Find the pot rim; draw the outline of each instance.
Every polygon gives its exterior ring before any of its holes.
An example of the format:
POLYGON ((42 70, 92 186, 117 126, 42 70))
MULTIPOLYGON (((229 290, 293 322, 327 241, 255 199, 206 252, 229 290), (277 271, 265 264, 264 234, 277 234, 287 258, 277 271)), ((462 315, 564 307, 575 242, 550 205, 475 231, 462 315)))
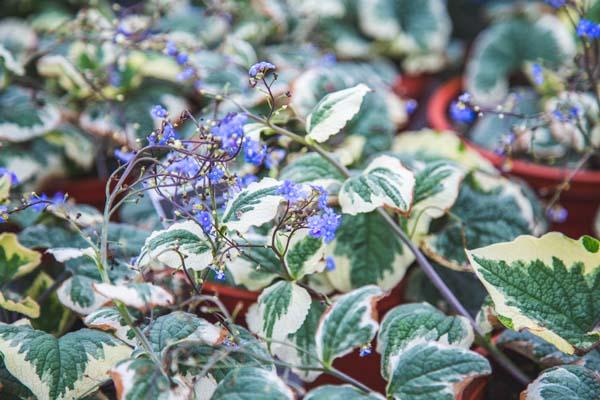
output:
MULTIPOLYGON (((444 131, 454 131, 453 126, 447 115, 446 111, 451 101, 457 97, 463 87, 463 76, 457 76, 447 81, 436 90, 428 102, 427 119, 431 127, 437 130, 444 131)), ((511 159, 512 167, 510 172, 519 175, 529 176, 561 182, 574 171, 569 168, 560 168, 542 165, 526 161, 515 159, 511 159)), ((583 170, 576 172, 571 181, 572 183, 587 184, 600 184, 600 171, 583 170)), ((501 167, 504 162, 505 158, 500 156, 473 143, 463 138, 461 138, 466 145, 477 151, 490 161, 497 167, 501 167)))

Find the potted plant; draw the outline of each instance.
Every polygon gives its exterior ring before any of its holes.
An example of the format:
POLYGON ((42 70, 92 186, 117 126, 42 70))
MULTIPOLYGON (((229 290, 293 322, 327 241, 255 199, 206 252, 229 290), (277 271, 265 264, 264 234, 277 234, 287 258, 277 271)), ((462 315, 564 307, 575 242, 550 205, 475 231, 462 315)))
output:
POLYGON ((595 76, 592 72, 594 60, 592 45, 596 39, 586 29, 587 25, 595 27, 593 20, 596 7, 582 8, 567 2, 560 2, 555 5, 561 19, 547 13, 526 16, 520 15, 494 23, 480 35, 475 44, 467 66, 463 87, 460 80, 453 80, 441 88, 431 100, 429 114, 430 123, 437 129, 457 128, 464 131, 467 141, 498 167, 529 182, 547 201, 547 211, 556 228, 573 235, 593 232, 592 222, 599 203, 597 184, 600 177, 596 171, 597 158, 595 126, 598 114, 595 103, 595 76), (471 94, 452 104, 463 89, 471 94), (448 111, 463 122, 453 123, 447 116, 448 111), (569 26, 567 15, 580 21, 573 26, 569 26), (521 84, 523 75, 530 81, 525 85, 521 84), (570 117, 562 117, 568 108, 570 117))

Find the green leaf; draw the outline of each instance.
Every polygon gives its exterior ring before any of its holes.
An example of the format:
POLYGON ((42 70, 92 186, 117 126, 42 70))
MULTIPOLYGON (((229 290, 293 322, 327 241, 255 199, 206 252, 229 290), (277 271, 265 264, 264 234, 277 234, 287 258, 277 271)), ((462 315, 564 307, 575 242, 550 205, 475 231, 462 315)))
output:
POLYGON ((553 368, 543 372, 537 379, 528 386, 526 391, 521 394, 521 399, 526 400, 597 400, 600 392, 600 378, 598 373, 581 366, 573 365, 566 365, 559 367, 553 368))
POLYGON ((5 366, 4 361, 0 356, 0 396, 7 399, 29 400, 33 400, 34 397, 30 390, 12 375, 8 371, 5 366))
POLYGON ((30 318, 38 318, 40 315, 40 306, 35 300, 28 296, 24 298, 21 298, 14 300, 8 297, 8 291, 5 291, 7 297, 5 297, 4 293, 0 291, 0 307, 4 309, 12 312, 16 312, 24 315, 30 318))
POLYGON ((29 249, 20 244, 16 235, 12 233, 2 233, 0 236, 0 264, 3 268, 0 268, 0 284, 5 284, 11 281, 29 273, 37 267, 41 261, 41 257, 40 253, 29 249))
POLYGON ((132 350, 110 335, 103 332, 85 329, 67 334, 59 339, 47 333, 24 326, 0 324, 0 348, 7 370, 29 389, 40 400, 54 400, 78 398, 97 387, 104 380, 109 369, 117 362, 129 356, 132 350))
POLYGON ((421 212, 432 218, 440 218, 453 206, 457 199, 464 174, 463 170, 458 166, 450 162, 444 161, 433 161, 425 163, 417 163, 415 176, 414 205, 412 212, 413 215, 417 215, 421 212))
POLYGON ((514 351, 522 355, 535 362, 543 368, 553 367, 558 365, 575 363, 581 359, 580 357, 566 354, 558 350, 554 345, 527 331, 517 332, 510 330, 504 330, 497 338, 497 346, 514 351))
POLYGON ((377 340, 377 352, 381 354, 381 374, 386 379, 390 370, 390 358, 406 349, 416 340, 436 341, 445 344, 454 345, 468 350, 473 342, 474 336, 473 331, 467 319, 461 316, 448 317, 428 303, 415 303, 398 306, 389 311, 383 319, 377 340))
POLYGON ((511 240, 522 234, 530 234, 534 232, 534 216, 533 205, 521 190, 519 186, 500 177, 488 177, 492 181, 499 184, 488 189, 480 186, 483 180, 471 179, 466 180, 461 187, 458 199, 450 211, 452 216, 441 222, 434 228, 432 234, 424 238, 421 244, 423 251, 432 259, 444 266, 459 271, 470 271, 471 269, 464 251, 465 248, 476 248, 500 242, 511 240))
MULTIPOLYGON (((60 302, 55 291, 47 297, 40 305, 40 317, 30 321, 33 328, 57 335, 63 334, 72 322, 73 316, 70 310, 63 306, 60 302)), ((24 294, 34 299, 38 298, 44 293, 54 287, 55 281, 50 275, 43 271, 37 274, 31 285, 27 289, 24 294)))
POLYGON ((43 105, 43 99, 36 99, 29 90, 13 85, 7 88, 0 93, 0 140, 11 142, 23 142, 44 134, 56 127, 60 121, 60 113, 57 107, 49 103, 43 105))
POLYGON ((279 341, 284 340, 288 335, 297 331, 302 325, 309 312, 311 302, 311 298, 309 294, 306 290, 295 283, 286 281, 278 281, 264 290, 259 297, 257 303, 250 308, 246 317, 248 325, 253 332, 262 337, 279 341))
POLYGON ((345 385, 325 385, 314 389, 307 393, 303 400, 384 400, 384 397, 378 393, 374 392, 368 393, 363 392, 353 386, 347 384, 345 385))
POLYGON ((193 221, 186 221, 171 225, 168 229, 153 232, 146 240, 137 261, 138 266, 145 266, 155 260, 172 268, 182 268, 184 262, 186 268, 199 271, 208 267, 213 260, 210 244, 205 234, 200 226, 193 221))
POLYGON ((267 400, 293 400, 295 397, 293 391, 278 377, 276 373, 253 367, 243 367, 232 371, 221 381, 213 395, 211 400, 252 400, 256 399, 267 400))
POLYGON ((389 397, 399 400, 454 400, 469 381, 477 377, 490 374, 491 370, 489 363, 483 356, 469 350, 436 342, 415 341, 412 345, 390 358, 390 379, 386 391, 389 397))
POLYGON ((576 48, 572 35, 560 19, 550 14, 545 14, 535 21, 516 18, 496 23, 482 33, 476 40, 472 55, 467 65, 466 84, 467 91, 472 94, 478 103, 486 105, 491 105, 503 99, 508 92, 509 84, 508 77, 523 68, 527 62, 534 62, 541 63, 547 67, 557 68, 573 58, 576 48))
POLYGON ((332 254, 336 267, 333 271, 327 272, 328 279, 337 290, 344 292, 370 284, 376 285, 385 290, 393 289, 403 278, 407 269, 414 260, 413 254, 406 250, 396 235, 379 214, 374 212, 355 215, 344 215, 334 242, 330 245, 333 249, 332 254))
MULTIPOLYGON (((294 232, 289 240, 286 236, 281 242, 288 243, 288 247, 285 256, 286 268, 291 278, 295 280, 298 280, 305 276, 318 272, 322 272, 325 267, 325 246, 322 238, 315 238, 309 235, 309 229, 299 229, 294 232)), ((285 236, 288 234, 278 232, 278 236, 285 236)))
POLYGON ((175 311, 155 319, 147 329, 147 336, 155 352, 159 353, 163 351, 168 347, 184 339, 191 340, 198 340, 206 344, 214 345, 222 343, 229 333, 223 328, 220 328, 210 323, 204 319, 191 314, 179 311, 175 311))
MULTIPOLYGON (((298 366, 307 367, 311 366, 317 368, 321 367, 316 351, 316 346, 315 335, 320 320, 326 308, 321 301, 313 300, 308 313, 302 325, 298 330, 287 337, 284 344, 272 344, 273 353, 280 359, 289 364, 298 366)), ((299 369, 293 369, 296 374, 304 381, 311 382, 315 380, 322 372, 299 369)))
POLYGON ((598 255, 587 250, 582 240, 578 241, 569 238, 559 233, 550 233, 538 238, 523 235, 511 242, 497 244, 469 251, 467 253, 475 272, 490 294, 501 322, 515 330, 527 329, 532 333, 555 345, 559 350, 572 355, 576 350, 585 351, 597 344, 600 339, 600 332, 597 327, 597 320, 600 313, 600 259, 598 255))
POLYGON ((87 315, 83 321, 85 325, 91 328, 109 332, 112 332, 115 336, 131 346, 135 345, 135 334, 115 307, 103 307, 87 315))
POLYGON ((95 283, 92 285, 94 290, 102 296, 113 301, 119 301, 129 307, 132 307, 144 312, 156 307, 165 307, 174 303, 174 298, 171 294, 161 287, 153 284, 142 282, 144 283, 137 283, 119 284, 95 283))
POLYGON ((360 175, 354 176, 345 181, 340 191, 339 202, 343 213, 352 215, 372 211, 381 206, 389 207, 406 215, 411 210, 415 180, 414 175, 396 158, 386 155, 375 158, 360 175))
POLYGON ((93 289, 93 284, 98 283, 99 279, 95 279, 84 275, 74 275, 62 284, 57 291, 58 298, 63 305, 73 311, 79 314, 84 315, 90 314, 109 302, 108 298, 102 296, 93 289))
POLYGON ((191 398, 192 394, 192 389, 188 386, 178 377, 171 377, 171 381, 163 375, 154 362, 148 359, 128 359, 120 362, 110 370, 110 375, 114 382, 119 400, 142 400, 151 399, 162 400, 185 399, 191 398))
POLYGON ((332 183, 343 182, 344 178, 342 174, 330 163, 317 153, 309 153, 299 157, 284 167, 281 171, 279 178, 281 181, 290 180, 296 183, 307 183, 320 186, 327 187, 332 183))
MULTIPOLYGON (((259 290, 269 285, 272 281, 278 277, 282 267, 281 262, 274 252, 270 248, 262 247, 252 247, 244 249, 243 253, 232 259, 225 262, 227 268, 237 285, 244 285, 248 290, 255 291, 259 290)), ((271 239, 257 235, 256 237, 246 236, 247 241, 254 245, 260 244, 267 245, 267 241, 271 239)))
POLYGON ((60 226, 40 224, 28 226, 18 234, 19 242, 28 248, 37 249, 66 248, 68 247, 75 248, 85 248, 90 245, 78 234, 70 230, 60 226))
POLYGON ((384 296, 384 292, 376 286, 368 285, 340 296, 334 302, 326 311, 319 324, 316 334, 316 353, 325 366, 331 366, 335 359, 350 353, 357 347, 369 344, 375 336, 378 327, 376 304, 379 299, 384 296))
POLYGON ((252 183, 246 188, 241 191, 228 202, 224 213, 222 219, 223 224, 229 229, 245 233, 253 226, 259 226, 272 220, 276 215, 279 204, 283 201, 283 196, 275 194, 282 183, 272 178, 263 178, 261 181, 252 183))
POLYGON ((306 120, 307 139, 311 139, 321 143, 326 141, 332 136, 338 133, 359 111, 364 97, 371 89, 362 83, 356 86, 331 93, 322 98, 309 115, 306 120))

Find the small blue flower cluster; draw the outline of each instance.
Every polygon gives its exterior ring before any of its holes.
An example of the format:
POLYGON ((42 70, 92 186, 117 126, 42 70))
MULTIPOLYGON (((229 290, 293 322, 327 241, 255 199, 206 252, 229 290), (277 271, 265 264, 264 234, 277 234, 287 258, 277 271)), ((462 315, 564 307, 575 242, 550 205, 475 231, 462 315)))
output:
POLYGON ((281 195, 288 201, 291 203, 295 203, 300 201, 306 199, 307 195, 302 189, 302 187, 289 180, 285 180, 281 186, 277 189, 276 194, 281 195))
POLYGON ((212 229, 212 220, 211 215, 209 211, 204 210, 199 212, 195 215, 195 220, 199 223, 205 233, 210 233, 212 229))
POLYGON ((247 120, 246 114, 240 113, 229 113, 222 119, 221 119, 217 125, 211 128, 211 134, 215 137, 221 139, 221 147, 225 152, 231 156, 235 155, 239 151, 244 135, 243 127, 247 120))
POLYGON ((14 185, 12 186, 19 184, 19 180, 16 174, 13 172, 4 167, 0 167, 0 177, 9 176, 10 178, 11 185, 14 185))
POLYGON ((131 161, 135 156, 135 152, 129 152, 123 151, 120 149, 116 149, 114 152, 115 157, 122 162, 126 164, 127 163, 131 161))
MULTIPOLYGON (((176 76, 177 80, 182 81, 186 81, 191 79, 196 76, 196 72, 194 68, 189 64, 189 56, 187 53, 183 52, 178 49, 173 41, 167 41, 165 48, 165 53, 170 56, 174 58, 178 65, 179 65, 185 68, 176 76)), ((195 86, 199 85, 200 80, 195 80, 195 86)))
POLYGON ((276 70, 276 66, 270 62, 262 61, 251 66, 248 72, 250 77, 259 79, 267 73, 276 70))
POLYGON ((456 122, 466 124, 470 124, 474 122, 477 115, 475 111, 467 104, 459 100, 460 101, 454 101, 451 103, 449 111, 451 119, 456 122))
POLYGON ((245 161, 252 164, 256 166, 260 166, 265 159, 267 151, 267 147, 265 144, 261 145, 258 141, 253 140, 249 138, 245 138, 244 143, 244 157, 245 161))
POLYGON ((591 39, 596 39, 600 38, 600 25, 590 20, 586 19, 581 19, 577 25, 576 32, 579 37, 585 37, 591 39))
POLYGON ((540 64, 534 63, 531 68, 531 71, 534 83, 539 86, 540 85, 544 84, 544 80, 543 69, 540 64))
POLYGON ((545 0, 545 2, 554 8, 558 9, 566 4, 566 0, 545 0))
POLYGON ((41 212, 45 210, 51 204, 55 205, 64 204, 65 202, 65 194, 61 192, 56 192, 52 197, 48 197, 47 193, 43 193, 39 195, 35 193, 31 193, 31 194, 27 199, 28 203, 31 204, 31 208, 36 212, 41 212))
POLYGON ((549 220, 554 223, 563 223, 567 220, 568 216, 568 210, 563 207, 559 205, 554 205, 554 206, 547 209, 546 211, 546 215, 549 220))
MULTIPOLYGON (((155 131, 147 137, 147 139, 150 145, 164 145, 169 143, 170 141, 178 139, 178 135, 174 127, 170 121, 164 120, 160 132, 155 131)), ((166 119, 168 116, 168 112, 165 108, 160 105, 155 105, 151 110, 151 115, 156 118, 166 119)), ((121 158, 115 151, 115 156, 125 162, 129 162, 125 160, 129 157, 121 158)))

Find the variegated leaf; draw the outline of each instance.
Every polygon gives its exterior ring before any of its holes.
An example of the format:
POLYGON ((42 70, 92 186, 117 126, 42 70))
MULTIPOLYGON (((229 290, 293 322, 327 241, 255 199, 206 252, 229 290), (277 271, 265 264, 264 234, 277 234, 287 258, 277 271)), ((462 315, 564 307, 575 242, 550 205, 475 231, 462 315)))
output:
POLYGON ((115 336, 131 346, 135 345, 135 335, 133 331, 123 318, 119 312, 115 307, 103 307, 87 315, 83 321, 85 325, 91 328, 109 332, 112 332, 115 336))
POLYGON ((309 235, 309 229, 299 229, 294 232, 291 238, 287 238, 285 233, 277 233, 283 243, 289 243, 285 255, 286 268, 291 278, 298 280, 307 275, 323 271, 325 267, 325 244, 320 238, 316 238, 309 235))
POLYGON ((517 330, 527 329, 532 333, 555 345, 558 349, 568 354, 572 354, 577 350, 585 351, 596 345, 600 339, 597 321, 600 310, 600 241, 585 235, 578 242, 559 233, 550 233, 538 238, 527 236, 521 236, 511 242, 497 244, 473 250, 467 250, 467 254, 476 274, 490 294, 500 321, 510 329, 517 330))
POLYGON ((379 288, 373 285, 368 285, 337 297, 334 303, 327 309, 320 322, 316 334, 316 353, 323 364, 330 367, 335 359, 350 353, 356 348, 370 343, 374 337, 379 327, 376 304, 379 299, 384 296, 384 292, 379 288))
POLYGON ((147 329, 147 336, 151 344, 154 351, 159 353, 163 351, 168 347, 182 340, 196 340, 202 343, 213 345, 221 344, 229 334, 226 329, 217 327, 204 319, 188 313, 176 311, 155 319, 147 329))
POLYGON ((137 283, 119 284, 115 285, 104 283, 93 283, 93 289, 102 296, 114 301, 116 300, 121 302, 127 306, 135 308, 142 311, 147 311, 155 307, 164 307, 170 305, 174 302, 173 296, 163 288, 149 283, 137 283))
POLYGON ((346 384, 344 385, 327 385, 321 386, 308 392, 304 398, 304 400, 384 400, 385 398, 378 393, 374 392, 367 393, 362 391, 351 385, 346 384))
POLYGON ((412 206, 415 181, 413 173, 403 166, 399 160, 393 157, 385 155, 375 158, 360 175, 354 176, 345 181, 340 191, 339 202, 343 213, 352 215, 372 211, 379 207, 384 206, 391 208, 404 214, 408 214, 412 206))
POLYGON ((59 300, 64 306, 77 313, 82 315, 86 315, 95 311, 111 300, 94 291, 93 284, 99 281, 86 275, 75 275, 68 279, 58 288, 57 293, 59 300))
POLYGON ((257 303, 250 308, 246 317, 249 328, 255 333, 261 337, 278 341, 286 339, 288 335, 296 332, 302 325, 308 314, 311 303, 311 298, 307 290, 292 282, 284 281, 278 281, 264 290, 259 297, 257 303))
POLYGON ((308 116, 306 122, 307 138, 314 140, 321 143, 326 141, 330 137, 338 133, 359 111, 364 97, 371 89, 367 86, 363 84, 359 84, 353 87, 330 93, 323 97, 308 116))
MULTIPOLYGON (((269 285, 272 281, 278 277, 282 267, 281 262, 277 256, 270 248, 257 246, 244 249, 242 253, 230 260, 226 261, 226 267, 231 274, 236 285, 242 285, 252 291, 259 290, 269 285)), ((269 238, 260 236, 246 238, 252 245, 262 244, 266 245, 269 238)))
POLYGON ((103 223, 103 217, 97 209, 92 206, 83 204, 59 203, 61 204, 52 204, 47 207, 47 211, 63 219, 68 220, 82 227, 90 227, 103 223))
POLYGON ((414 342, 408 347, 391 357, 388 371, 390 378, 386 390, 388 397, 398 400, 453 400, 458 396, 470 381, 477 377, 490 374, 491 368, 486 358, 476 353, 460 347, 424 340, 414 342))
POLYGON ((283 196, 276 193, 282 183, 272 178, 263 178, 261 181, 252 183, 246 188, 241 191, 228 202, 222 218, 222 223, 229 229, 245 233, 253 226, 259 226, 270 221, 276 216, 279 204, 284 200, 283 196))
POLYGON ((20 244, 16 235, 12 233, 2 233, 0 236, 0 266, 0 283, 5 284, 11 281, 29 273, 37 267, 41 261, 41 256, 38 252, 28 249, 20 244))
POLYGON ((342 292, 346 292, 370 284, 374 284, 385 290, 389 290, 396 286, 403 278, 407 269, 414 260, 414 255, 406 249, 392 230, 378 213, 372 212, 352 216, 344 215, 342 222, 331 245, 331 254, 335 262, 335 270, 327 272, 327 278, 334 288, 342 292))
MULTIPOLYGON (((289 335, 283 344, 274 343, 272 346, 273 352, 278 358, 291 365, 295 365, 305 367, 312 366, 319 369, 320 365, 316 352, 316 345, 315 336, 318 324, 325 310, 325 306, 319 300, 313 300, 308 313, 301 327, 295 332, 289 335)), ((294 369, 294 372, 304 381, 313 382, 322 372, 302 369, 294 369)))
POLYGON ((13 312, 16 312, 25 315, 30 318, 38 318, 40 315, 40 307, 38 303, 33 299, 29 296, 15 300, 5 296, 2 291, 0 294, 0 308, 13 312))
POLYGON ((292 390, 278 377, 276 373, 262 369, 251 367, 245 367, 233 370, 220 382, 211 399, 212 400, 252 400, 256 399, 267 400, 294 400, 295 396, 292 390))
POLYGON ((279 178, 281 181, 290 180, 296 183, 306 183, 314 185, 321 186, 326 188, 335 183, 341 184, 344 180, 344 176, 330 163, 317 153, 309 153, 299 157, 284 167, 281 171, 279 178))
POLYGON ((521 395, 521 400, 597 400, 600 392, 600 376, 597 371, 593 371, 584 367, 575 365, 565 365, 544 371, 535 381, 533 381, 521 395))
POLYGON ((115 385, 118 400, 144 400, 148 399, 163 400, 188 400, 192 399, 192 388, 184 383, 181 378, 173 377, 170 379, 163 375, 154 362, 148 359, 138 358, 140 359, 128 359, 120 362, 110 370, 110 375, 115 385))
POLYGON ((193 221, 186 221, 171 225, 168 229, 154 232, 147 238, 137 261, 138 266, 144 266, 156 260, 172 268, 182 268, 184 263, 186 268, 197 270, 202 270, 208 267, 213 261, 210 244, 203 230, 198 224, 193 221))
POLYGON ((10 194, 11 184, 11 175, 9 174, 2 174, 4 175, 0 175, 0 203, 7 199, 8 198, 10 194))
POLYGON ((395 355, 402 352, 416 340, 436 341, 441 343, 454 345, 461 348, 469 349, 474 339, 474 334, 469 322, 465 317, 459 316, 451 317, 447 316, 427 303, 415 303, 398 306, 389 311, 383 319, 377 340, 377 352, 381 354, 381 372, 383 377, 387 379, 390 368, 390 359, 395 355))
POLYGON ((0 324, 0 351, 3 355, 6 368, 40 400, 76 399, 96 388, 106 377, 108 371, 115 363, 131 355, 131 349, 107 333, 86 329, 67 334, 59 339, 42 331, 35 330, 27 326, 21 326, 0 324))
POLYGON ((457 199, 459 193, 459 189, 464 176, 464 170, 457 165, 446 161, 435 161, 422 164, 418 166, 415 176, 414 205, 412 213, 418 215, 422 212, 432 218, 440 218, 453 206, 457 199))

